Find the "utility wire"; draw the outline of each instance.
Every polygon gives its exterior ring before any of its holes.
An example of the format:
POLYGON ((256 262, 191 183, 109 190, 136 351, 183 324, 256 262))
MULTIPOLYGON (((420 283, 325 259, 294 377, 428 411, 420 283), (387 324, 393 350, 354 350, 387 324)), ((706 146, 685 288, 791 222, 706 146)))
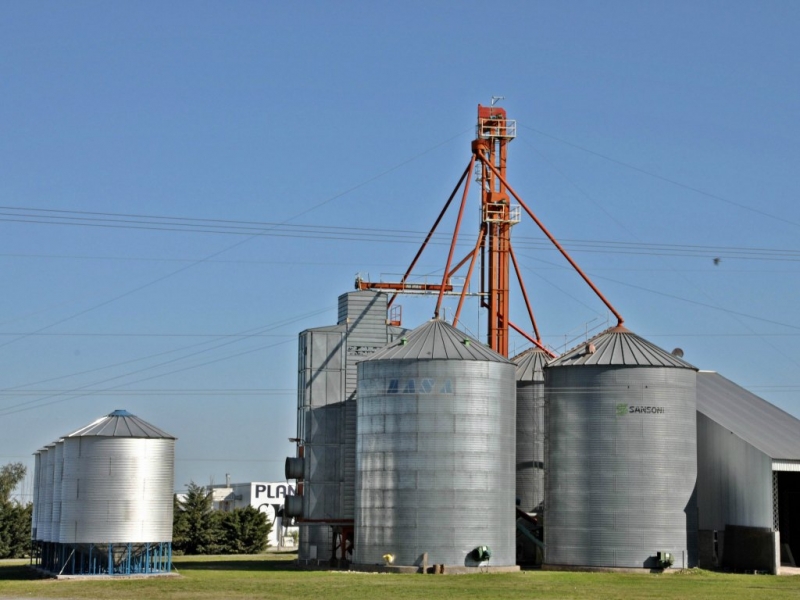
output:
POLYGON ((595 275, 596 278, 608 281, 631 288, 640 290, 665 297, 682 301, 691 304, 708 308, 729 314, 759 321, 788 328, 800 330, 800 326, 773 320, 725 308, 721 306, 702 302, 655 290, 603 276, 595 275))
POLYGON ((90 384, 77 388, 71 392, 54 394, 41 398, 26 401, 1 409, 0 416, 5 416, 48 406, 66 401, 111 391, 125 386, 143 382, 216 363, 285 344, 289 341, 248 349, 223 357, 143 378, 138 379, 107 388, 97 390, 91 389, 87 390, 89 387, 126 377, 193 356, 201 352, 196 353, 157 365, 128 373, 90 384), (82 392, 64 397, 57 397, 68 394, 73 394, 73 392, 82 392))
MULTIPOLYGON (((139 286, 135 287, 113 297, 38 329, 34 333, 41 332, 105 306, 181 273, 244 244, 253 239, 256 235, 252 235, 222 249, 139 286)), ((290 222, 356 190, 410 163, 459 137, 472 129, 470 128, 437 144, 414 156, 364 181, 303 210, 275 225, 277 227, 290 222)), ((5 347, 28 336, 20 336, 0 344, 0 348, 5 347)))
POLYGON ((115 333, 108 332, 106 333, 50 332, 37 333, 27 332, 0 332, 0 337, 5 336, 14 336, 21 335, 35 337, 142 337, 146 338, 155 337, 161 338, 166 337, 170 338, 183 337, 206 338, 225 338, 244 337, 252 338, 271 337, 269 338, 282 337, 286 338, 295 337, 295 334, 248 334, 244 333, 230 334, 186 333, 115 333))
MULTIPOLYGON (((647 243, 640 240, 633 242, 606 240, 593 240, 562 238, 562 242, 573 252, 584 252, 645 255, 748 259, 755 260, 800 260, 800 250, 781 248, 770 248, 727 246, 710 246, 690 244, 647 243)), ((246 230, 218 230, 192 229, 188 222, 186 228, 135 227, 160 231, 172 231, 234 235, 282 237, 305 239, 346 241, 376 243, 397 243, 418 244, 421 236, 426 235, 423 231, 379 228, 362 228, 251 222, 259 227, 251 227, 246 230)), ((198 263, 203 262, 273 264, 277 261, 228 261, 222 260, 110 257, 8 254, 0 255, 9 257, 88 258, 115 260, 142 260, 198 263)), ((550 248, 550 243, 543 238, 516 236, 515 243, 516 247, 550 248)), ((548 164, 615 221, 620 223, 562 171, 542 156, 548 164)), ((439 245, 450 245, 450 233, 435 232, 431 243, 439 245)), ((55 221, 35 221, 39 223, 79 226, 108 226, 101 223, 63 223, 55 221)), ((177 219, 180 217, 165 217, 151 216, 152 219, 177 219)), ((301 263, 296 264, 342 264, 338 263, 301 263)), ((23 209, 48 211, 53 209, 23 209)), ((115 225, 112 227, 128 227, 125 225, 115 225)), ((464 241, 464 247, 470 246, 464 241)))
MULTIPOLYGON (((551 168, 557 172, 583 196, 601 210, 611 220, 620 228, 635 239, 641 244, 641 241, 636 233, 632 231, 623 223, 610 214, 601 203, 597 201, 565 173, 556 166, 529 144, 526 142, 524 143, 540 156, 551 168)), ((713 302, 718 302, 714 297, 705 290, 698 287, 680 270, 673 268, 673 272, 680 277, 701 294, 713 302)), ((796 367, 800 367, 799 363, 790 357, 785 355, 780 349, 767 339, 761 338, 760 342, 777 353, 777 354, 796 367)), ((730 315, 738 324, 753 333, 754 331, 751 326, 740 319, 740 315, 731 312, 730 315)), ((672 267, 667 260, 666 255, 659 258, 666 264, 672 267)))
POLYGON ((605 160, 687 190, 739 208, 768 218, 783 223, 800 227, 800 223, 785 218, 729 199, 721 196, 652 172, 636 166, 608 156, 580 145, 565 140, 530 126, 517 123, 522 127, 542 136, 598 157, 605 160))
MULTIPOLYGON (((105 396, 158 396, 159 398, 169 396, 293 396, 297 394, 297 390, 293 389, 275 390, 254 388, 250 389, 231 390, 199 389, 183 390, 170 388, 161 390, 157 389, 105 390, 101 393, 105 396)), ((56 395, 75 393, 74 389, 46 389, 26 390, 22 392, 12 392, 16 396, 39 396, 43 394, 56 395)), ((7 396, 8 392, 0 392, 0 396, 7 396)))
MULTIPOLYGON (((211 340, 185 346, 141 357, 65 375, 45 379, 0 390, 6 392, 43 384, 117 367, 157 358, 178 352, 208 345, 215 340, 211 340)), ((331 309, 325 308, 298 315, 272 324, 240 332, 230 343, 237 342, 267 331, 281 327, 330 311, 331 309)), ((221 344, 189 355, 147 367, 153 368, 218 348, 228 344, 221 344)), ((109 380, 104 380, 88 385, 96 385, 109 380)), ((140 372, 146 369, 140 369, 132 373, 140 372)))
MULTIPOLYGON (((789 328, 800 330, 800 326, 790 324, 764 318, 749 314, 728 309, 721 306, 702 302, 659 291, 599 275, 593 272, 591 274, 593 278, 600 279, 628 287, 674 299, 684 302, 743 317, 789 328)), ((519 256, 535 261, 562 268, 562 270, 571 270, 569 267, 560 265, 535 257, 527 255, 519 254, 519 256)))

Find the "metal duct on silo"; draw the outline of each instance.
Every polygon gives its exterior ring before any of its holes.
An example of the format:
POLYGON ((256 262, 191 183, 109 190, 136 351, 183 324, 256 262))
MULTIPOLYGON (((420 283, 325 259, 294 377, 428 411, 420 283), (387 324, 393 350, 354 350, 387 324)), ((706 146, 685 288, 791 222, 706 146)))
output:
POLYGON ((519 508, 529 513, 539 510, 544 498, 544 376, 543 369, 549 359, 548 353, 538 347, 534 347, 516 356, 512 360, 516 366, 516 495, 519 508))
POLYGON ((514 501, 515 413, 514 364, 442 321, 434 320, 420 327, 358 364, 358 394, 354 563, 367 564, 383 563, 385 553, 394 555, 394 565, 417 565, 425 552, 431 565, 474 566, 480 564, 470 556, 477 547, 488 546, 491 550, 491 566, 515 565, 515 516, 514 501))
POLYGON ((303 518, 303 500, 302 496, 296 495, 289 496, 285 496, 284 501, 284 517, 303 518))
POLYGON ((302 480, 304 473, 304 459, 301 457, 287 457, 285 461, 285 477, 287 480, 292 479, 302 480))
POLYGON ((615 327, 553 361, 545 368, 547 436, 546 451, 545 564, 599 567, 657 568, 657 552, 670 552, 677 567, 694 566, 696 547, 696 506, 694 496, 696 477, 696 368, 621 327, 615 327))
POLYGON ((69 544, 170 542, 172 538, 174 468, 174 437, 125 411, 115 411, 64 438, 64 458, 60 542, 69 544))

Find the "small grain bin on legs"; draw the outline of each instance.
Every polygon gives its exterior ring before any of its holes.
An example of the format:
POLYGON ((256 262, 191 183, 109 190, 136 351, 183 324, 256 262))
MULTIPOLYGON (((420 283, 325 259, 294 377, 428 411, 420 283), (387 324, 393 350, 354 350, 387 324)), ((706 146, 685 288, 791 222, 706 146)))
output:
MULTIPOLYGON (((53 521, 52 530, 42 541, 37 566, 52 573, 66 575, 147 575, 168 573, 171 569, 175 438, 124 410, 117 410, 66 436, 58 443, 63 445, 63 465, 60 485, 58 521, 53 521)), ((49 486, 45 490, 50 497, 49 486)), ((41 524, 43 515, 37 519, 41 524)))

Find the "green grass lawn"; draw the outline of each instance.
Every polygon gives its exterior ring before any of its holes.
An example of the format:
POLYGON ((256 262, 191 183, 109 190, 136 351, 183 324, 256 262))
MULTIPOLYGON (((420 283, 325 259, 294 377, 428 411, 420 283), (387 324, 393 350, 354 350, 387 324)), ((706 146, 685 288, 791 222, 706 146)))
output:
POLYGON ((0 598, 98 598, 119 600, 182 599, 200 599, 289 598, 293 600, 318 600, 332 598, 344 600, 434 599, 521 599, 525 598, 560 599, 721 599, 800 599, 800 576, 786 577, 723 574, 696 570, 666 575, 648 574, 572 573, 540 571, 527 571, 509 574, 485 574, 446 576, 383 574, 298 570, 293 565, 294 553, 251 556, 211 557, 175 557, 175 564, 181 578, 104 581, 59 581, 37 578, 24 561, 0 561, 0 598))

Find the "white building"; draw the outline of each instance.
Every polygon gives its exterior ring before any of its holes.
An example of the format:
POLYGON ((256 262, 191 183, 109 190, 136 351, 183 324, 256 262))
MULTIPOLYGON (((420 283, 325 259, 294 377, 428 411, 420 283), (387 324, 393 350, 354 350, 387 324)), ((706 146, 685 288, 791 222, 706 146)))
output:
POLYGON ((285 497, 295 495, 295 485, 284 482, 249 482, 208 486, 212 493, 213 506, 214 510, 229 511, 250 506, 266 514, 268 521, 273 524, 269 539, 270 548, 296 547, 298 527, 288 527, 283 525, 282 510, 285 497))

